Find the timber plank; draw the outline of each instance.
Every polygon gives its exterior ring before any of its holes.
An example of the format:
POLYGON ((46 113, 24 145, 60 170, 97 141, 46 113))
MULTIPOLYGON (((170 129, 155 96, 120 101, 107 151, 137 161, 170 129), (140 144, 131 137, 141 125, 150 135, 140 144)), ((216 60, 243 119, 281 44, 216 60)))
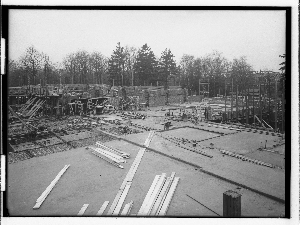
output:
POLYGON ((166 173, 163 173, 154 190, 145 207, 144 211, 144 215, 149 215, 153 206, 154 205, 157 198, 166 180, 166 173))
POLYGON ((82 216, 86 210, 88 208, 89 204, 84 204, 81 209, 77 215, 78 216, 82 216))
MULTIPOLYGON (((141 148, 138 153, 136 157, 125 178, 110 208, 107 214, 108 215, 112 215, 117 205, 119 200, 122 195, 123 191, 125 188, 127 181, 132 182, 134 176, 136 172, 142 158, 144 154, 145 150, 145 148, 141 148)), ((155 132, 150 132, 145 142, 149 144, 153 136, 153 133, 155 132)))
POLYGON ((166 197, 166 198, 160 210, 157 214, 157 215, 162 216, 164 216, 166 214, 172 199, 174 194, 180 178, 179 177, 175 177, 175 178, 166 197))
POLYGON ((119 215, 119 213, 124 202, 131 186, 132 182, 128 182, 126 185, 126 187, 125 187, 119 200, 117 205, 116 206, 112 215, 119 215))
POLYGON ((103 214, 109 203, 109 201, 105 201, 98 212, 97 212, 96 216, 97 214, 98 216, 103 214))
POLYGON ((174 181, 175 175, 177 173, 173 172, 172 173, 170 177, 170 180, 168 186, 166 188, 165 194, 163 195, 159 205, 156 210, 155 215, 158 213, 163 205, 164 202, 169 191, 173 181, 174 181))
POLYGON ((137 215, 143 215, 144 211, 145 208, 154 190, 157 185, 157 184, 161 177, 161 175, 156 175, 153 181, 151 186, 150 187, 146 196, 144 199, 144 200, 140 209, 137 215))
POLYGON ((171 177, 168 177, 159 194, 159 195, 156 200, 151 210, 149 215, 155 215, 163 199, 167 192, 168 187, 171 182, 169 181, 171 181, 171 177))
POLYGON ((129 214, 131 210, 133 205, 133 201, 132 201, 128 203, 124 206, 123 210, 120 215, 123 216, 129 215, 129 214))
POLYGON ((69 167, 71 165, 65 165, 65 166, 58 174, 55 178, 46 189, 42 194, 36 201, 36 205, 32 208, 34 209, 36 209, 40 208, 40 207, 49 194, 61 177, 69 167))

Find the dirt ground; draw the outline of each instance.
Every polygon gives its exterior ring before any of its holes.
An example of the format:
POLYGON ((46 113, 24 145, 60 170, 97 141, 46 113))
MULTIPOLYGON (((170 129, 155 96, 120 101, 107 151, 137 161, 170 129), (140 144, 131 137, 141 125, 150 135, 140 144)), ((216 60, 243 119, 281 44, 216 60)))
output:
MULTIPOLYGON (((72 216, 76 215, 84 204, 89 204, 84 216, 95 216, 102 205, 104 201, 111 201, 103 215, 106 214, 118 190, 130 167, 139 148, 124 141, 113 141, 105 144, 117 147, 131 154, 130 160, 124 165, 125 169, 119 169, 95 156, 84 148, 80 148, 68 151, 31 159, 13 164, 9 164, 8 169, 8 207, 10 215, 27 216, 72 216), (36 210, 32 209, 36 200, 60 171, 66 164, 70 164, 69 168, 56 185, 42 205, 41 208, 36 210)), ((218 216, 185 195, 187 194, 222 216, 222 206, 223 193, 227 190, 236 190, 242 194, 242 216, 268 217, 281 216, 284 214, 284 205, 244 189, 237 189, 237 186, 228 183, 202 173, 190 166, 152 152, 146 151, 135 176, 132 185, 124 203, 125 204, 133 200, 134 204, 131 213, 132 215, 137 213, 156 175, 163 173, 171 174, 171 172, 176 172, 176 176, 180 177, 179 183, 167 214, 167 216, 210 217, 218 216)))

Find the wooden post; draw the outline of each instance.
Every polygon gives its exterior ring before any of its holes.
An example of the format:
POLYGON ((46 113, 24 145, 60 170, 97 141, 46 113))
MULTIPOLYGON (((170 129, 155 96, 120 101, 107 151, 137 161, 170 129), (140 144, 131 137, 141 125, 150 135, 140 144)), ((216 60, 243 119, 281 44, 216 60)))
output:
POLYGON ((223 193, 223 217, 241 217, 241 194, 238 193, 230 190, 227 191, 223 193))
POLYGON ((245 108, 244 103, 245 99, 245 95, 244 91, 245 93, 245 88, 243 84, 243 87, 241 91, 242 93, 242 123, 244 123, 245 117, 245 108))
POLYGON ((254 86, 253 84, 252 90, 252 94, 253 108, 253 123, 255 123, 255 116, 254 118, 255 114, 255 107, 254 94, 254 86))
POLYGON ((232 95, 233 89, 233 79, 232 77, 232 81, 231 94, 231 121, 233 117, 233 93, 232 95))
POLYGON ((285 78, 283 78, 283 82, 282 93, 282 102, 281 106, 282 104, 281 110, 282 108, 282 133, 285 132, 285 78))
POLYGON ((210 83, 209 82, 210 82, 208 78, 208 98, 209 98, 210 89, 209 88, 210 83))
POLYGON ((239 113, 238 102, 238 83, 236 83, 236 121, 238 122, 239 113))
POLYGON ((249 87, 246 95, 246 124, 249 124, 249 104, 248 106, 249 94, 248 96, 249 92, 249 87))
POLYGON ((259 84, 259 109, 260 115, 261 127, 262 125, 262 110, 261 99, 262 101, 261 96, 261 84, 259 84))
POLYGON ((225 100, 225 121, 227 121, 227 105, 226 107, 227 102, 226 99, 227 101, 226 87, 226 77, 225 80, 225 94, 224 92, 225 100))
POLYGON ((277 131, 277 79, 275 79, 275 100, 274 98, 275 102, 274 100, 275 106, 275 131, 277 131))
POLYGON ((199 80, 199 98, 200 96, 200 84, 201 86, 200 78, 199 80))

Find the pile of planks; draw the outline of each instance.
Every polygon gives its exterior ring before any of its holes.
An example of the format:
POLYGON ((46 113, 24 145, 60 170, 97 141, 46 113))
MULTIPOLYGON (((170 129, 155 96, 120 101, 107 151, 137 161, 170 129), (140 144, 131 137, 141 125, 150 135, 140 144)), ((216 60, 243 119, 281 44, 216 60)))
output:
POLYGON ((119 163, 126 163, 126 160, 123 158, 129 158, 130 154, 127 153, 104 145, 104 144, 100 142, 96 142, 96 144, 94 144, 98 147, 89 146, 88 149, 91 149, 93 154, 113 165, 119 168, 124 169, 124 167, 119 163))
MULTIPOLYGON (((124 202, 129 191, 134 178, 134 176, 142 159, 142 158, 154 135, 154 131, 151 131, 148 136, 144 144, 145 147, 141 148, 135 158, 129 170, 118 191, 116 196, 111 204, 110 208, 108 209, 107 216, 128 216, 133 206, 133 200, 124 205, 122 212, 121 210, 124 202)), ((92 149, 92 153, 97 154, 97 156, 102 157, 106 160, 113 161, 112 159, 108 159, 108 155, 103 155, 104 152, 113 154, 121 157, 128 158, 129 154, 119 150, 106 146, 100 142, 96 142, 98 148, 92 147, 87 148, 92 149)), ((103 215, 110 201, 105 201, 96 215, 99 216, 103 215)), ((83 215, 89 204, 84 204, 78 214, 79 216, 83 215)), ((115 161, 112 163, 117 166, 118 163, 115 161)))
MULTIPOLYGON (((150 131, 150 132, 144 144, 145 147, 140 149, 125 178, 122 183, 114 200, 111 205, 109 211, 108 209, 107 215, 118 216, 120 213, 120 211, 124 202, 129 191, 134 178, 134 176, 136 172, 144 154, 146 150, 146 147, 148 147, 154 135, 154 131, 150 131)), ((128 215, 129 211, 131 207, 129 202, 126 206, 125 204, 123 211, 125 210, 124 214, 123 212, 120 214, 124 215, 128 215)))
POLYGON ((129 158, 130 154, 127 153, 120 150, 116 148, 112 148, 103 144, 103 143, 98 141, 97 143, 96 141, 96 146, 105 150, 112 152, 121 156, 124 158, 129 158))
POLYGON ((174 194, 179 181, 179 177, 175 177, 175 172, 173 172, 170 177, 166 177, 166 173, 162 173, 162 175, 156 175, 150 188, 147 194, 137 215, 138 216, 162 216, 166 215, 168 209, 174 194))
POLYGON ((36 98, 33 98, 32 100, 27 103, 29 104, 25 104, 24 108, 21 108, 19 111, 19 113, 21 113, 23 117, 29 117, 30 120, 37 112, 42 106, 46 101, 46 100, 39 99, 38 98, 36 102, 36 98))

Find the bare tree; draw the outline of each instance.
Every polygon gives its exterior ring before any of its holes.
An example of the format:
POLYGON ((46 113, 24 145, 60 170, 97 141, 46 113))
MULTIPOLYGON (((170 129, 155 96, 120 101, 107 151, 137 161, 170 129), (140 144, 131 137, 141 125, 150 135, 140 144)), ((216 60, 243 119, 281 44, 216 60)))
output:
POLYGON ((21 63, 24 69, 27 73, 28 81, 28 85, 32 84, 35 85, 36 83, 36 79, 38 72, 41 68, 41 64, 42 60, 41 54, 33 47, 35 46, 32 46, 28 48, 27 47, 25 55, 21 58, 21 63))

